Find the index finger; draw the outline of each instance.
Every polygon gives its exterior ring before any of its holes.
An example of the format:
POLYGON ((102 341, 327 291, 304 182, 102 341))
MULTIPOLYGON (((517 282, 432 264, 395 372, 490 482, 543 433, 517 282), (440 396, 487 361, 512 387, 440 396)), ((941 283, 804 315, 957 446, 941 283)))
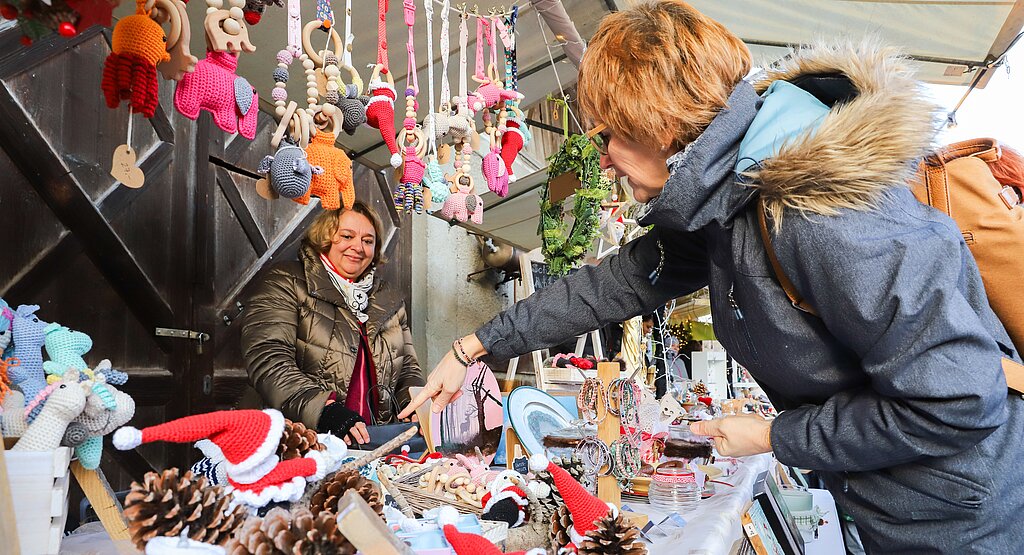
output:
POLYGON ((416 409, 440 391, 440 387, 427 385, 420 392, 399 414, 397 418, 401 419, 410 417, 408 416, 414 413, 416 409))

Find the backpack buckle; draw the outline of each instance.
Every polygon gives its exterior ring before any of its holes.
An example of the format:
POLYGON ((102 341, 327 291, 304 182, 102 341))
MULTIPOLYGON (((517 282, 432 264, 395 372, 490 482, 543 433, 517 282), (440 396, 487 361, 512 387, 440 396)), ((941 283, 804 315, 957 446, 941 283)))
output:
POLYGON ((999 198, 1004 202, 1008 209, 1012 209, 1021 204, 1021 198, 1016 188, 1009 186, 1004 186, 998 194, 999 198))

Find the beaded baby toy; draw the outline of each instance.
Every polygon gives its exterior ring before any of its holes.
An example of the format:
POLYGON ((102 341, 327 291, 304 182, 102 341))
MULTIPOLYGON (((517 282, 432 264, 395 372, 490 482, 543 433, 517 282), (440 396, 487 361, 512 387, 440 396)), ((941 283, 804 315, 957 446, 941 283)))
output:
POLYGON ((399 211, 422 213, 424 205, 422 184, 425 174, 426 165, 422 159, 428 149, 424 134, 417 124, 416 118, 418 85, 418 80, 414 44, 414 27, 416 14, 415 0, 403 0, 404 21, 408 29, 407 51, 408 55, 408 68, 407 87, 405 92, 406 108, 403 128, 396 140, 403 150, 404 156, 404 168, 401 180, 394 194, 394 202, 399 211))
MULTIPOLYGON (((424 0, 424 5, 427 34, 428 82, 428 115, 425 119, 424 123, 426 127, 427 159, 425 175, 423 182, 428 188, 430 192, 429 199, 426 203, 428 212, 433 212, 442 208, 444 202, 450 194, 449 184, 446 180, 438 162, 435 123, 433 56, 433 33, 432 29, 433 11, 433 0, 424 0)), ((448 40, 448 20, 447 16, 449 0, 445 0, 442 5, 443 19, 441 35, 443 63, 443 73, 447 72, 448 40)), ((450 95, 446 73, 442 85, 442 102, 446 102, 445 95, 450 95)))

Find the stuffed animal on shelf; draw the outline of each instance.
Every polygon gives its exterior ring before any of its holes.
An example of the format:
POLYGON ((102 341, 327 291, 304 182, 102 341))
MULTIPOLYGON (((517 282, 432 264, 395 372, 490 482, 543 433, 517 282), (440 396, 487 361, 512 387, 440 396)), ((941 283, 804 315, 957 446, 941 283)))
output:
POLYGON ((44 330, 44 347, 51 362, 62 367, 82 370, 88 367, 83 355, 89 352, 93 345, 91 337, 83 332, 75 331, 56 323, 51 323, 44 330))
POLYGON ((219 128, 228 133, 237 133, 250 140, 255 139, 258 110, 258 94, 248 81, 236 74, 238 62, 237 56, 227 52, 209 51, 205 58, 197 63, 194 72, 185 74, 175 90, 174 101, 175 106, 182 115, 193 120, 197 119, 200 111, 205 110, 213 115, 214 122, 219 128))
POLYGON ((24 394, 26 400, 31 401, 47 385, 43 368, 42 349, 45 339, 45 330, 48 324, 35 316, 35 312, 39 309, 39 305, 20 305, 14 313, 13 328, 13 340, 15 348, 13 354, 20 362, 18 366, 9 368, 9 377, 12 385, 18 386, 24 394))
POLYGON ((451 193, 445 201, 442 210, 442 215, 446 220, 463 222, 470 221, 478 225, 483 225, 483 202, 480 196, 476 195, 471 175, 457 172, 455 180, 457 192, 451 193))
MULTIPOLYGON (((340 111, 335 110, 332 114, 324 114, 334 122, 315 134, 306 150, 307 159, 311 165, 323 168, 323 172, 312 176, 311 185, 306 194, 292 199, 296 202, 305 205, 313 195, 319 197, 322 207, 329 210, 339 209, 343 203, 346 208, 351 208, 355 201, 355 191, 352 173, 352 164, 345 152, 335 146, 336 135, 335 130, 341 128, 340 111)), ((333 105, 326 105, 325 109, 335 109, 333 105)))
POLYGON ((92 385, 89 381, 79 383, 77 372, 68 371, 66 380, 59 381, 46 387, 25 407, 26 413, 45 399, 45 405, 36 418, 27 428, 21 438, 12 449, 12 451, 49 451, 59 447, 69 423, 79 416, 85 408, 87 395, 92 385))
MULTIPOLYGON (((94 384, 92 394, 87 397, 86 406, 83 411, 72 423, 82 425, 85 429, 87 437, 81 444, 75 446, 75 453, 83 467, 89 470, 98 468, 102 457, 103 437, 113 432, 118 428, 128 423, 134 415, 136 406, 133 397, 105 383, 105 390, 110 392, 115 407, 111 408, 95 394, 96 388, 94 384)), ((97 381, 105 379, 104 374, 96 374, 97 381)))
POLYGON ((124 100, 128 100, 133 111, 141 113, 148 118, 153 116, 159 101, 159 93, 156 75, 157 65, 171 60, 166 48, 166 36, 162 27, 146 12, 144 0, 137 0, 135 14, 122 18, 114 28, 111 41, 111 52, 105 61, 101 86, 108 108, 115 109, 124 100))

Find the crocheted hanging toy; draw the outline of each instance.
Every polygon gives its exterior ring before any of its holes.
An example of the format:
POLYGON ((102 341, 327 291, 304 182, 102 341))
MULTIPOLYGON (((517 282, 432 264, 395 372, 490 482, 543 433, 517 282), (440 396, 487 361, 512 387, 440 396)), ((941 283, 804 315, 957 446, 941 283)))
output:
POLYGON ((394 104, 396 97, 393 78, 389 72, 384 74, 387 81, 383 80, 378 76, 383 72, 383 67, 379 63, 373 70, 368 86, 372 95, 366 107, 366 123, 370 126, 379 130, 383 140, 391 154, 390 163, 392 167, 398 168, 403 163, 403 157, 400 153, 395 139, 396 135, 394 124, 394 104))
POLYGON ((530 470, 535 473, 546 471, 550 473, 553 479, 555 487, 562 497, 572 516, 573 523, 568 532, 574 547, 578 547, 586 537, 587 533, 597 529, 597 521, 605 517, 611 512, 613 516, 618 516, 618 510, 616 506, 602 501, 590 493, 564 469, 550 461, 542 454, 538 453, 531 457, 529 463, 530 470))
POLYGON ((261 20, 264 11, 267 6, 273 5, 279 7, 284 7, 284 3, 280 0, 246 0, 243 10, 244 19, 248 25, 257 25, 261 20))
POLYGON ((483 222, 483 202, 480 196, 475 194, 475 188, 470 174, 457 173, 454 179, 458 192, 451 193, 445 201, 442 210, 442 216, 448 221, 464 222, 469 221, 481 226, 483 222))
POLYGON ((517 108, 512 108, 518 113, 517 116, 509 118, 505 121, 505 128, 501 135, 501 148, 500 155, 505 165, 506 171, 508 175, 509 182, 515 182, 517 179, 513 171, 512 166, 518 155, 530 139, 530 134, 523 121, 522 114, 517 108))
POLYGON ((66 380, 54 383, 41 390, 25 408, 26 414, 45 399, 45 405, 36 418, 28 427, 12 451, 52 451, 60 445, 69 423, 79 416, 85 408, 87 395, 92 385, 89 381, 78 383, 78 372, 70 371, 66 380))
POLYGON ((198 62, 193 72, 184 75, 175 90, 174 105, 182 115, 193 120, 197 119, 200 111, 204 110, 211 113, 215 124, 226 133, 238 133, 250 140, 255 139, 258 110, 258 94, 248 81, 236 74, 238 62, 237 55, 240 51, 255 52, 255 46, 249 41, 241 9, 244 5, 244 0, 229 0, 232 7, 231 11, 221 9, 223 0, 207 0, 208 8, 205 24, 208 51, 206 57, 198 62))
POLYGON ((158 69, 166 80, 180 81, 185 74, 194 71, 198 59, 190 53, 191 28, 186 11, 186 3, 180 0, 155 0, 154 6, 159 10, 154 12, 154 19, 161 24, 165 18, 170 24, 170 30, 167 36, 166 50, 170 59, 157 65, 158 69))
POLYGON ((404 165, 401 180, 394 194, 394 204, 399 211, 422 213, 424 206, 422 184, 426 171, 426 165, 424 161, 428 146, 425 135, 416 122, 418 83, 413 37, 415 18, 415 0, 403 0, 404 17, 408 30, 407 50, 408 54, 408 85, 405 92, 406 107, 402 130, 396 140, 404 151, 404 165))
MULTIPOLYGON (((312 176, 311 186, 306 194, 293 200, 301 204, 308 204, 311 195, 319 196, 321 205, 324 209, 331 210, 339 209, 343 203, 346 208, 351 208, 355 201, 355 191, 352 173, 352 164, 345 152, 335 146, 336 135, 334 130, 340 127, 340 120, 334 118, 335 123, 320 131, 312 138, 305 152, 311 165, 323 168, 323 172, 312 176)), ((339 111, 336 116, 340 117, 339 111)))
POLYGON ((490 139, 490 150, 483 158, 481 166, 481 171, 485 178, 489 189, 500 197, 505 197, 508 193, 508 188, 510 179, 504 163, 500 156, 500 148, 496 130, 490 129, 489 135, 490 139))
POLYGON ((112 442, 118 450, 133 449, 142 444, 156 441, 191 442, 213 461, 224 461, 229 487, 237 500, 253 507, 261 507, 273 501, 280 502, 296 501, 303 495, 306 481, 317 481, 338 468, 347 453, 343 442, 333 442, 326 451, 309 451, 304 457, 281 461, 276 454, 285 426, 283 417, 278 410, 268 409, 222 411, 190 416, 140 430, 133 427, 122 427, 113 434, 112 442))
POLYGON ((141 113, 149 119, 153 116, 159 101, 159 93, 156 75, 157 64, 170 61, 170 56, 166 50, 167 38, 162 27, 150 17, 150 13, 145 10, 145 0, 137 0, 136 13, 121 19, 113 29, 111 52, 105 60, 101 85, 108 108, 117 108, 122 100, 128 100, 133 111, 141 113))
POLYGON ((318 175, 325 173, 322 167, 310 165, 305 150, 290 141, 284 141, 273 156, 266 156, 259 165, 258 172, 269 176, 269 183, 273 190, 278 196, 293 199, 308 195, 314 173, 318 175))
POLYGON ((49 325, 35 316, 35 312, 39 309, 39 305, 20 305, 14 313, 13 326, 13 340, 15 348, 12 355, 21 362, 18 366, 9 368, 9 375, 12 385, 18 386, 24 394, 27 401, 32 400, 47 385, 43 368, 42 351, 45 335, 44 329, 49 325))
MULTIPOLYGON (((308 194, 313 173, 322 173, 324 169, 309 165, 305 150, 308 146, 313 119, 306 110, 298 109, 296 102, 287 102, 287 84, 289 77, 288 67, 296 59, 301 60, 306 76, 307 90, 312 90, 316 85, 313 70, 314 64, 305 53, 301 53, 301 45, 290 44, 288 48, 280 50, 276 55, 277 65, 273 72, 275 84, 272 94, 275 104, 275 114, 280 121, 270 141, 271 148, 277 148, 275 155, 264 157, 258 168, 258 173, 267 174, 269 178, 257 181, 257 190, 260 195, 270 200, 282 197, 293 199, 308 194)), ((315 107, 316 98, 310 97, 311 107, 315 107)))
POLYGON ((444 177, 443 171, 440 166, 435 156, 426 164, 426 174, 424 182, 429 188, 431 195, 431 212, 440 210, 451 193, 450 188, 450 184, 444 177))

